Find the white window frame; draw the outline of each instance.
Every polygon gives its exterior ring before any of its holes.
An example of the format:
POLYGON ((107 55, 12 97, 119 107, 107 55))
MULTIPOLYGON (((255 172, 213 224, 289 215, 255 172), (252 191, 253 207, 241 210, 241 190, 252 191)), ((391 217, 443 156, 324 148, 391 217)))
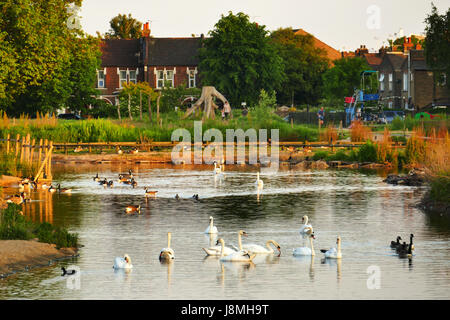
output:
POLYGON ((154 72, 154 73, 156 77, 156 88, 159 89, 163 88, 164 85, 166 81, 170 81, 171 82, 171 86, 173 89, 174 85, 174 77, 176 73, 176 69, 170 70, 166 70, 166 68, 163 69, 165 70, 157 70, 155 67, 154 72), (170 79, 169 76, 169 75, 171 75, 170 79))
POLYGON ((384 81, 384 74, 383 72, 380 76, 379 80, 380 84, 380 91, 384 91, 385 90, 384 81))
POLYGON ((166 70, 165 75, 165 81, 167 81, 171 82, 171 86, 170 87, 174 88, 174 77, 175 73, 174 70, 166 70), (169 74, 171 74, 171 76, 169 79, 169 74))
POLYGON ((129 70, 129 83, 131 83, 131 82, 135 84, 137 83, 137 70, 129 70), (132 77, 132 72, 134 75, 134 77, 132 77))
POLYGON ((106 74, 104 70, 97 70, 97 88, 105 88, 106 80, 106 74), (102 75, 102 77, 99 76, 102 75))
POLYGON ((155 71, 156 75, 156 86, 159 90, 160 89, 164 86, 164 70, 157 70, 155 71))
POLYGON ((127 74, 128 76, 128 70, 120 70, 118 71, 119 75, 119 88, 123 88, 122 82, 123 84, 123 82, 128 83, 128 79, 127 74), (125 74, 125 78, 121 77, 124 72, 125 74))
POLYGON ((389 91, 392 91, 393 89, 393 74, 391 73, 389 73, 389 91))
POLYGON ((391 109, 393 108, 393 103, 394 102, 390 101, 388 103, 388 108, 391 109))
POLYGON ((195 88, 196 86, 196 80, 197 68, 193 69, 191 69, 187 68, 188 82, 188 88, 195 88))

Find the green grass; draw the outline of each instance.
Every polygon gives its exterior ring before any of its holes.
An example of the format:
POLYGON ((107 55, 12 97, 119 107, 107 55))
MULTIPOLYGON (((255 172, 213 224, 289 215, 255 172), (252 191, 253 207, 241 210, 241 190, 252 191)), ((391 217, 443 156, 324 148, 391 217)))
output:
POLYGON ((438 176, 436 177, 431 179, 430 184, 430 190, 429 195, 432 200, 449 204, 450 202, 450 172, 445 175, 438 176))
POLYGON ((66 229, 59 227, 55 227, 48 223, 34 223, 28 220, 22 215, 20 213, 20 206, 13 204, 9 204, 7 208, 2 211, 0 217, 0 240, 29 240, 34 238, 38 238, 40 242, 56 244, 57 248, 74 247, 78 247, 78 235, 69 233, 66 229))
POLYGON ((21 162, 17 159, 15 157, 12 153, 8 154, 0 149, 0 175, 4 175, 17 176, 27 177, 33 175, 37 170, 36 165, 31 165, 27 163, 21 162))
MULTIPOLYGON (((162 127, 156 120, 156 114, 153 114, 153 118, 150 122, 146 114, 143 121, 125 119, 121 121, 113 119, 71 120, 58 120, 57 126, 35 126, 31 120, 27 126, 21 125, 10 125, 0 129, 0 137, 5 138, 9 132, 12 138, 18 134, 23 136, 29 133, 37 140, 42 139, 49 139, 56 143, 99 142, 138 142, 142 140, 149 141, 170 141, 173 130, 180 128, 185 128, 190 132, 193 140, 194 120, 200 121, 202 116, 192 116, 187 119, 181 119, 184 113, 174 111, 160 114, 162 121, 162 127)), ((251 128, 257 130, 266 128, 270 139, 270 129, 279 129, 279 135, 280 141, 318 141, 318 129, 313 127, 301 125, 291 125, 275 114, 269 108, 251 109, 247 117, 242 116, 240 110, 233 110, 233 118, 223 122, 219 115, 213 120, 206 120, 203 124, 203 132, 210 128, 215 128, 221 131, 225 138, 226 129, 241 129, 245 131, 251 128)))

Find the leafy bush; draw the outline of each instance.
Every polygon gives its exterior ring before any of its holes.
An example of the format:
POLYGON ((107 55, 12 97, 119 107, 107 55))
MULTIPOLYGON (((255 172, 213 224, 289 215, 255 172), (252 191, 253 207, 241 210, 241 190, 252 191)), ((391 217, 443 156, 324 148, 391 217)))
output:
POLYGON ((438 176, 431 179, 430 184, 431 187, 429 195, 432 200, 446 203, 450 203, 450 176, 448 172, 447 175, 438 176))
POLYGON ((320 150, 316 152, 315 153, 313 156, 313 160, 316 161, 321 160, 325 160, 328 156, 329 153, 327 151, 323 150, 320 150))
POLYGON ((339 151, 333 154, 329 155, 326 159, 328 161, 351 161, 351 157, 343 150, 339 150, 339 151))
POLYGON ((376 162, 377 160, 377 145, 368 140, 366 143, 359 148, 358 155, 357 157, 359 162, 376 162))

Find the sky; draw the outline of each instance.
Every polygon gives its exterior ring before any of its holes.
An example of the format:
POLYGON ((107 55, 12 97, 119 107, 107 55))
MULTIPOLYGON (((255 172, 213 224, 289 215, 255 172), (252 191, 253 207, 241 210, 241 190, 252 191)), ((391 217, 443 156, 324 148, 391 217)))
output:
MULTIPOLYGON (((353 51, 364 44, 372 53, 387 43, 387 39, 403 35, 423 34, 425 26, 424 20, 431 11, 431 0, 425 0, 237 0, 191 0, 187 1, 173 0, 84 0, 79 14, 84 31, 94 35, 98 31, 103 34, 109 30, 109 20, 118 14, 130 14, 143 23, 149 21, 152 37, 189 37, 193 34, 198 35, 203 34, 207 35, 221 17, 231 11, 235 14, 241 12, 247 14, 251 20, 265 26, 270 31, 280 28, 291 27, 295 29, 303 29, 339 51, 353 51)), ((432 0, 441 15, 450 7, 450 0, 432 0)))

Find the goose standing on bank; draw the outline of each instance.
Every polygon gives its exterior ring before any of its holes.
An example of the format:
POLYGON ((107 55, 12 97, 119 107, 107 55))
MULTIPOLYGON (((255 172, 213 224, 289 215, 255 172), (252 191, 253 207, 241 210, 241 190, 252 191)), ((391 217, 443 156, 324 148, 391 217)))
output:
POLYGON ((218 164, 215 160, 214 162, 214 171, 213 169, 214 174, 216 174, 217 175, 222 173, 222 169, 220 165, 218 165, 218 164))
POLYGON ((315 239, 314 233, 313 233, 309 235, 310 243, 310 248, 306 247, 300 247, 293 249, 293 255, 296 256, 315 256, 315 253, 313 243, 313 239, 315 239))
POLYGON ((132 269, 133 267, 132 263, 131 262, 131 258, 127 255, 129 254, 125 254, 123 258, 120 257, 116 257, 114 261, 114 265, 113 268, 116 269, 132 269))
POLYGON ((164 248, 160 251, 159 260, 169 260, 174 259, 174 251, 171 247, 170 249, 171 239, 171 232, 169 232, 167 233, 168 237, 168 244, 166 248, 164 248))
POLYGON ((225 242, 221 237, 219 240, 218 238, 216 245, 221 244, 221 250, 220 261, 224 262, 227 261, 246 262, 250 262, 255 258, 256 254, 250 255, 247 251, 243 250, 234 252, 228 255, 224 255, 225 246, 225 242))
POLYGON ((342 257, 341 250, 341 239, 339 235, 337 238, 336 245, 337 243, 337 250, 336 248, 332 248, 328 250, 321 249, 321 252, 325 254, 325 258, 335 259, 339 259, 342 257))
POLYGON ((207 234, 217 234, 218 232, 218 231, 217 227, 213 225, 213 218, 211 215, 209 218, 210 223, 208 227, 206 229, 204 233, 207 234))

